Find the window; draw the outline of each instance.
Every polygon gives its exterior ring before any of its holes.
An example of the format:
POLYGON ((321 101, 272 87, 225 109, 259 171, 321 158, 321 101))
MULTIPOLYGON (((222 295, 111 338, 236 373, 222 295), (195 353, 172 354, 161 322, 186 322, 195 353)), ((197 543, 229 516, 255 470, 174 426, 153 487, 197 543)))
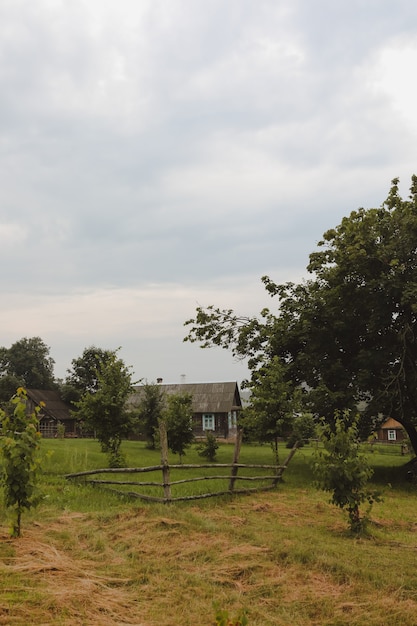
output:
POLYGON ((202 419, 202 421, 203 431, 210 430, 215 430, 215 419, 214 414, 203 414, 202 419))
POLYGON ((234 428, 236 427, 237 423, 237 412, 235 411, 230 411, 228 414, 228 425, 229 429, 234 428))
POLYGON ((396 441, 396 431, 394 430, 388 430, 388 441, 396 441))

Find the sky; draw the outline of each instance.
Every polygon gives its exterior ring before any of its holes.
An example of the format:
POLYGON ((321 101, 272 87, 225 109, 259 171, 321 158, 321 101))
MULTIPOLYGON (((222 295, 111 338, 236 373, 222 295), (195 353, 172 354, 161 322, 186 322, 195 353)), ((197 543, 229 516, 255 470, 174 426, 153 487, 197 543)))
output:
POLYGON ((265 274, 279 283, 307 278, 306 265, 323 233, 359 207, 380 207, 394 177, 400 177, 402 195, 407 196, 412 174, 417 173, 417 2, 410 0, 204 0, 0 0, 0 346, 8 347, 23 337, 39 336, 50 348, 57 377, 64 378, 71 363, 88 346, 119 350, 119 355, 132 369, 134 380, 174 382, 241 381, 248 376, 246 364, 220 348, 206 350, 182 340, 187 333, 184 322, 193 317, 197 306, 211 304, 253 316, 266 306, 275 307, 259 280, 265 274))

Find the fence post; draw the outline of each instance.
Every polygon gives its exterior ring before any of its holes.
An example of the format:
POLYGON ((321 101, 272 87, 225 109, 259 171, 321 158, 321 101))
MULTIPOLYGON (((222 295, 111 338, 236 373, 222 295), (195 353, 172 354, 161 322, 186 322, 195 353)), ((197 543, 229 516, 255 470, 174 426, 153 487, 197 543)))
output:
POLYGON ((284 471, 287 467, 300 445, 299 441, 296 441, 287 458, 284 462, 277 474, 276 478, 273 482, 273 486, 277 486, 278 482, 282 479, 282 475, 284 471))
POLYGON ((229 484, 229 491, 233 494, 235 480, 238 472, 238 468, 236 465, 239 460, 241 446, 243 435, 243 429, 238 426, 236 437, 233 459, 233 463, 231 471, 231 476, 229 484))
POLYGON ((168 460, 168 443, 166 425, 162 418, 159 422, 160 443, 161 447, 161 455, 162 475, 163 481, 164 497, 166 501, 171 501, 171 497, 170 474, 168 460))

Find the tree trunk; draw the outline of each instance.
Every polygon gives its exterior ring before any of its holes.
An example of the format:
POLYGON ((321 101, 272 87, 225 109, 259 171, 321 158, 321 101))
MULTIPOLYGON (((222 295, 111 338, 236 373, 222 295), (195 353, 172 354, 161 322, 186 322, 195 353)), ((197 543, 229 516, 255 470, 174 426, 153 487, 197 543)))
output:
POLYGON ((417 430, 415 426, 410 423, 406 421, 402 421, 399 419, 398 421, 400 422, 406 431, 409 437, 411 445, 413 449, 415 455, 417 456, 417 430))
POLYGON ((279 462, 278 438, 279 437, 275 437, 271 444, 272 451, 276 466, 279 462))

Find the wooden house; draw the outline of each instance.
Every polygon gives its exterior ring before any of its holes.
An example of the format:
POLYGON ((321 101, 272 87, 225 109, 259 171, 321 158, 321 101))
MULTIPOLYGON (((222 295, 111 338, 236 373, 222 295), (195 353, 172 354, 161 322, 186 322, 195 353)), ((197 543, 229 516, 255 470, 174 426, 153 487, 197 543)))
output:
POLYGON ((58 432, 58 424, 61 423, 65 428, 65 436, 72 437, 77 437, 76 420, 70 413, 71 407, 63 401, 57 391, 32 389, 26 389, 28 400, 28 412, 31 413, 37 407, 42 406, 38 414, 39 422, 39 429, 43 437, 51 438, 56 436, 58 432), (44 402, 44 406, 40 405, 44 402))
POLYGON ((390 443, 403 442, 407 437, 406 432, 401 424, 393 418, 389 417, 382 424, 378 430, 378 441, 390 443))
MULTIPOLYGON (((215 383, 191 383, 169 384, 158 383, 162 393, 168 395, 183 393, 189 393, 192 397, 193 421, 193 431, 196 438, 205 437, 207 432, 212 432, 216 437, 228 440, 232 440, 236 437, 238 412, 242 409, 242 404, 238 384, 234 382, 219 382, 215 383)), ((139 406, 142 386, 137 386, 132 401, 132 405, 139 406)))

